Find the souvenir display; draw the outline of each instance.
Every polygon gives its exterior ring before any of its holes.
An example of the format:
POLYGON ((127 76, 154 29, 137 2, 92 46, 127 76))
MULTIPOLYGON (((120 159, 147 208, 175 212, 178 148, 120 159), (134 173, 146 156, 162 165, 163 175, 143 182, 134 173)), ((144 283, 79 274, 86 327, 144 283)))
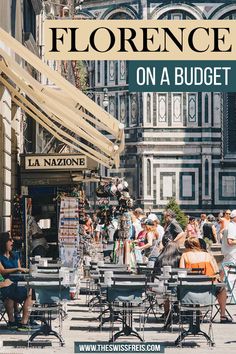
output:
POLYGON ((60 203, 59 234, 58 232, 59 246, 59 253, 62 264, 67 267, 76 268, 78 263, 79 230, 79 203, 77 198, 73 197, 62 197, 60 203))

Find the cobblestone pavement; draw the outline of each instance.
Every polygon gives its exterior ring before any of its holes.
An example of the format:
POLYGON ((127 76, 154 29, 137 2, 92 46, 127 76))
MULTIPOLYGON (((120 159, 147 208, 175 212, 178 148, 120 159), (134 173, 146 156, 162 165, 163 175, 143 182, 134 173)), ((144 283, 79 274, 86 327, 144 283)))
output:
MULTIPOLYGON (((63 336, 65 340, 65 346, 61 348, 56 340, 52 338, 52 345, 47 347, 27 348, 26 343, 27 343, 28 333, 23 333, 8 331, 1 322, 0 339, 0 353, 8 354, 43 353, 47 354, 54 353, 59 353, 70 354, 74 353, 74 341, 108 341, 110 332, 108 322, 102 331, 98 328, 99 322, 95 319, 99 314, 98 310, 90 312, 85 303, 86 296, 81 294, 79 300, 71 301, 68 305, 68 316, 65 320, 63 326, 63 336)), ((183 354, 189 354, 189 349, 198 354, 209 353, 212 349, 208 347, 204 339, 197 338, 185 343, 183 348, 175 348, 174 342, 178 335, 178 326, 173 326, 173 331, 160 331, 163 324, 157 323, 154 318, 150 318, 145 326, 144 334, 146 342, 158 342, 163 343, 166 347, 165 352, 170 354, 176 352, 183 354)), ((234 323, 230 324, 220 324, 218 317, 213 325, 213 329, 215 341, 214 353, 221 354, 224 352, 235 354, 236 350, 236 308, 232 306, 229 309, 234 319, 234 323)), ((132 337, 124 337, 117 341, 132 343, 139 341, 132 337)), ((138 328, 139 324, 138 319, 134 326, 138 328)), ((203 324, 203 328, 206 328, 207 324, 203 324)))

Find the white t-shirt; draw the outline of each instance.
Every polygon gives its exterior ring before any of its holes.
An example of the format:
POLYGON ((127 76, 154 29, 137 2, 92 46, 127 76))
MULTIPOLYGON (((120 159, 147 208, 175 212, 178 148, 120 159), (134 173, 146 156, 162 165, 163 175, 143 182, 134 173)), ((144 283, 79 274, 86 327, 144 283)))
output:
POLYGON ((160 225, 157 226, 157 231, 159 235, 158 239, 158 243, 160 243, 162 240, 164 233, 164 228, 160 225))
POLYGON ((200 233, 199 238, 203 238, 203 226, 206 222, 206 218, 205 220, 201 220, 199 230, 200 228, 200 233))
POLYGON ((133 222, 133 226, 135 230, 135 238, 137 238, 139 233, 143 230, 141 224, 140 220, 138 219, 137 219, 133 222))
POLYGON ((105 224, 97 224, 96 228, 95 229, 96 232, 102 232, 104 225, 105 224))
POLYGON ((117 230, 118 226, 118 220, 114 219, 109 225, 107 228, 109 237, 109 241, 113 241, 115 231, 117 230))
POLYGON ((228 245, 227 239, 231 239, 236 240, 236 223, 234 222, 230 222, 228 225, 228 230, 224 230, 223 234, 222 243, 222 252, 224 255, 225 256, 223 261, 226 262, 231 262, 236 263, 236 245, 228 245))

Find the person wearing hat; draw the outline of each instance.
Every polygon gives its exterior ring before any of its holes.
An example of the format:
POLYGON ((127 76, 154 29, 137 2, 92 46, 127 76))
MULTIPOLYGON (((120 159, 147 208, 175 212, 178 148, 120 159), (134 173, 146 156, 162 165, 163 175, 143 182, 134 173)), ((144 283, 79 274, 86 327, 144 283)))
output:
POLYGON ((146 227, 146 220, 148 219, 144 218, 142 218, 140 223, 141 223, 142 230, 139 232, 137 237, 136 237, 134 242, 137 243, 138 247, 139 245, 140 247, 145 245, 146 241, 146 230, 145 225, 146 227))
POLYGON ((150 268, 154 267, 155 262, 159 255, 162 248, 162 240, 164 233, 164 228, 160 225, 160 221, 156 214, 152 213, 148 215, 148 220, 153 223, 154 227, 155 227, 158 234, 158 236, 153 243, 152 247, 150 249, 150 254, 148 258, 148 267, 150 268))
POLYGON ((160 221, 156 214, 152 213, 148 215, 148 219, 153 221, 159 235, 158 239, 158 243, 160 243, 162 240, 164 233, 164 228, 160 225, 160 221))
POLYGON ((144 245, 140 246, 135 246, 136 250, 141 250, 144 256, 144 261, 147 261, 147 259, 150 255, 154 246, 155 246, 155 242, 159 235, 158 234, 155 226, 153 220, 147 219, 145 222, 145 229, 146 233, 145 237, 145 241, 144 245))
POLYGON ((236 264, 236 209, 231 212, 230 216, 231 220, 228 225, 228 230, 224 233, 222 241, 222 252, 224 256, 224 258, 223 262, 228 262, 234 264, 236 264))

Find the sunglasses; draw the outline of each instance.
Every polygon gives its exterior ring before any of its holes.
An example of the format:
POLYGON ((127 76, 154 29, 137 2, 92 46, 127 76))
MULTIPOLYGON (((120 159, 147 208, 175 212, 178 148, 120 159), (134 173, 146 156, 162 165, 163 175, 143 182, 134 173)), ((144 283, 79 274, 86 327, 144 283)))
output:
POLYGON ((224 213, 227 215, 231 215, 231 213, 224 213))

